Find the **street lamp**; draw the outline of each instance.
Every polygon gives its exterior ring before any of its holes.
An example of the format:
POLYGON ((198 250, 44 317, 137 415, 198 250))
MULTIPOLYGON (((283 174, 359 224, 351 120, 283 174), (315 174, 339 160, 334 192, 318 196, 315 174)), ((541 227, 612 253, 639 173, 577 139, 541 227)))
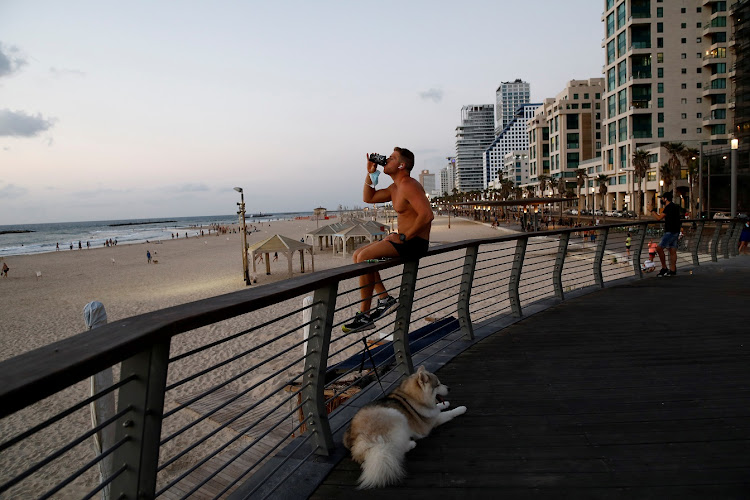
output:
POLYGON ((240 187, 233 187, 234 190, 240 193, 241 197, 241 202, 236 204, 239 206, 238 214, 242 233, 242 253, 243 273, 245 284, 250 286, 251 282, 249 276, 247 253, 247 238, 245 214, 245 207, 243 189, 240 187))
POLYGON ((731 149, 730 180, 730 202, 731 200, 730 216, 734 219, 737 215, 737 173, 738 153, 739 141, 735 138, 731 140, 731 149))

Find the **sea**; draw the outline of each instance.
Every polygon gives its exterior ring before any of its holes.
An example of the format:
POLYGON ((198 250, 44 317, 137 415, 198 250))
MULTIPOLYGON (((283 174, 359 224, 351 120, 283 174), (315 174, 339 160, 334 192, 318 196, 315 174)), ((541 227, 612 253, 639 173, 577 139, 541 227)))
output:
MULTIPOLYGON (((173 233, 179 232, 182 238, 186 232, 193 237, 201 228, 205 230, 212 225, 227 225, 238 224, 238 215, 225 215, 188 217, 166 217, 150 219, 135 219, 12 225, 0 225, 0 257, 54 252, 58 243, 61 251, 69 251, 71 244, 76 251, 80 240, 82 248, 86 248, 88 242, 92 248, 104 246, 107 240, 117 241, 117 245, 124 244, 142 243, 147 241, 170 240, 173 233)), ((294 212, 273 214, 246 214, 246 224, 286 220, 292 220, 298 217, 311 217, 313 212, 294 212)))

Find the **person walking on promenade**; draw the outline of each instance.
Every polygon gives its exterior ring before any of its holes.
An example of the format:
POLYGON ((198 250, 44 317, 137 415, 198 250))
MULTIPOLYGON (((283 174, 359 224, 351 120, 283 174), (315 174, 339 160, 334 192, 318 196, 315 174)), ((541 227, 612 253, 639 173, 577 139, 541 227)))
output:
POLYGON ((152 260, 152 258, 151 254, 149 250, 148 249, 146 253, 147 259, 147 263, 150 264, 152 260))
MULTIPOLYGON (((396 147, 383 168, 383 172, 391 177, 393 183, 385 189, 376 190, 369 175, 377 170, 377 165, 367 158, 366 167, 367 172, 363 190, 363 202, 368 203, 382 203, 391 202, 397 214, 398 233, 392 233, 382 240, 373 242, 356 250, 353 255, 353 262, 358 263, 373 259, 401 257, 407 259, 418 259, 427 253, 432 220, 434 216, 422 186, 416 179, 409 177, 414 164, 414 154, 407 149, 396 147)), ((397 308, 399 302, 388 294, 377 271, 360 276, 360 309, 353 321, 343 326, 342 330, 346 333, 374 328, 374 320, 388 314, 397 308), (371 313, 371 303, 374 292, 379 298, 376 308, 371 313)))
POLYGON ((740 244, 738 250, 738 254, 748 254, 748 244, 750 241, 750 222, 745 221, 740 237, 740 244))
POLYGON ((659 256, 662 267, 657 277, 666 277, 676 275, 677 246, 681 227, 679 207, 672 202, 672 192, 666 192, 661 195, 663 205, 661 213, 656 213, 655 207, 651 210, 657 221, 665 220, 664 234, 656 249, 659 256), (667 265, 664 249, 669 250, 669 268, 667 265))
POLYGON ((630 250, 632 241, 631 234, 629 231, 625 240, 625 244, 626 248, 627 258, 630 259, 631 254, 630 250))

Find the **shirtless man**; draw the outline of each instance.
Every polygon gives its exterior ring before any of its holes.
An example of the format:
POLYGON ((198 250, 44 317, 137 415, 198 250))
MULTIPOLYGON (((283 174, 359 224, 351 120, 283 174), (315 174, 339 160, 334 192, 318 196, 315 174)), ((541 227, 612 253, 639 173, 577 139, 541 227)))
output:
MULTIPOLYGON (((353 255, 354 262, 359 263, 372 259, 401 257, 407 259, 417 259, 426 254, 429 244, 429 238, 433 213, 422 186, 416 179, 409 177, 414 164, 414 154, 407 149, 396 147, 383 168, 383 172, 391 177, 394 182, 388 188, 377 190, 372 186, 369 174, 376 171, 377 165, 369 160, 368 154, 367 171, 362 200, 367 203, 383 203, 391 201, 398 216, 398 233, 392 233, 382 240, 371 243, 356 250, 353 255)), ((377 271, 360 276, 360 293, 361 297, 360 310, 352 322, 343 326, 342 330, 346 333, 375 328, 374 320, 395 310, 398 305, 397 300, 387 294, 377 271), (371 312, 371 303, 373 292, 379 296, 377 307, 371 312)))

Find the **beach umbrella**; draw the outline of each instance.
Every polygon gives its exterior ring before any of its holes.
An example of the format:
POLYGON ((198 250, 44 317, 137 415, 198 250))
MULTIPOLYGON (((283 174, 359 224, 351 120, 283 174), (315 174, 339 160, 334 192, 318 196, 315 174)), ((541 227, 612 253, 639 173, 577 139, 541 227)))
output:
MULTIPOLYGON (((115 415, 115 394, 111 392, 90 403, 92 426, 95 427, 115 415)), ((89 330, 106 324, 108 318, 103 304, 97 301, 93 301, 85 305, 83 312, 86 325, 89 330)), ((113 446, 115 441, 115 430, 114 425, 109 425, 94 434, 95 453, 99 455, 113 446)), ((111 367, 90 377, 90 390, 92 396, 113 385, 113 372, 111 367)), ((113 457, 110 453, 99 462, 100 482, 104 482, 111 474, 113 469, 113 457)), ((110 500, 110 488, 108 484, 102 491, 101 499, 110 500)))

